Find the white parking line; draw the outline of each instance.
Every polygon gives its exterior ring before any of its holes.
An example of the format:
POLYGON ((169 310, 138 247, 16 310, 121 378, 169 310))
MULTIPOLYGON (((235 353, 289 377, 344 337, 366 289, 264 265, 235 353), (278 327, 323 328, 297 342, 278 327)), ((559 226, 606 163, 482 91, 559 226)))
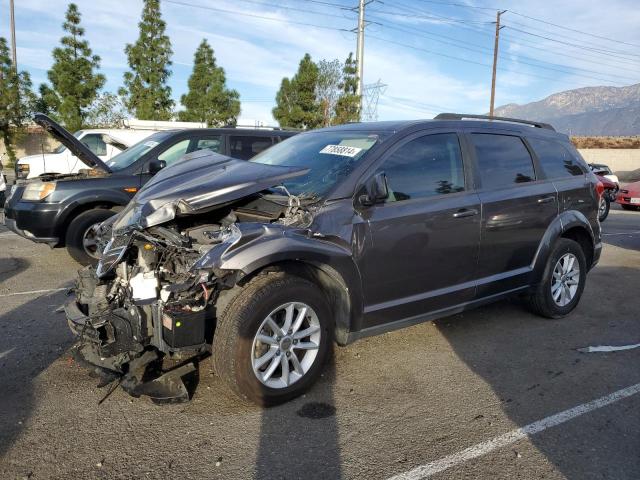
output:
POLYGON ((612 235, 627 235, 640 234, 640 230, 638 231, 622 232, 606 233, 602 233, 603 237, 605 235, 609 236, 612 235))
POLYGON ((640 393, 640 382, 587 403, 569 409, 496 437, 440 459, 415 468, 407 472, 393 476, 390 480, 415 480, 422 479, 443 471, 511 444, 552 427, 559 425, 580 416, 634 395, 640 393))
POLYGON ((16 235, 15 233, 11 232, 2 232, 4 233, 0 233, 0 237, 7 237, 12 235, 16 235))
POLYGON ((67 290, 71 287, 64 287, 62 288, 48 289, 28 291, 22 292, 16 292, 4 294, 0 294, 0 298, 13 296, 24 295, 38 294, 54 292, 55 292, 67 290))

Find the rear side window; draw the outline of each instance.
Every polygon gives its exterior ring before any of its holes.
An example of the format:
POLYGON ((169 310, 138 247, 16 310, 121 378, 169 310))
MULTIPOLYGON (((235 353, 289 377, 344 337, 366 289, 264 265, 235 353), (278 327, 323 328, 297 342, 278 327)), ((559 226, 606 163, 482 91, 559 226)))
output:
POLYGON ((493 134, 472 134, 471 136, 475 149, 483 188, 495 189, 510 186, 514 184, 535 181, 535 174, 531 156, 521 138, 516 136, 493 134))
POLYGON ((216 136, 212 136, 198 139, 194 148, 193 151, 203 150, 204 149, 208 149, 215 153, 220 153, 221 145, 221 136, 220 135, 216 136))
POLYGON ((583 175, 585 173, 573 155, 564 146, 557 142, 553 141, 530 138, 528 140, 538 158, 544 172, 548 179, 583 175))
POLYGON ((380 169, 386 174, 389 190, 389 202, 405 200, 459 192, 464 190, 464 176, 462 156, 457 134, 437 134, 424 136, 410 141, 396 150, 385 160, 380 169))
POLYGON ((241 136, 230 136, 230 156, 235 158, 247 160, 270 147, 273 143, 271 137, 241 136))

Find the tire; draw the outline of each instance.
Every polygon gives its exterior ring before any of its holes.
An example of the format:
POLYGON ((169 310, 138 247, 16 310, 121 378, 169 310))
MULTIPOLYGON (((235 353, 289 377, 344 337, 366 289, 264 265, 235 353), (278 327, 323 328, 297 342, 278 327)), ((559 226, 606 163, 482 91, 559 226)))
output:
POLYGON ((610 209, 610 199, 603 195, 600 200, 599 205, 598 211, 599 217, 598 217, 600 222, 603 222, 608 216, 610 209))
MULTIPOLYGON (((567 315, 577 306, 585 286, 587 269, 585 255, 580 245, 576 242, 572 240, 564 238, 559 238, 553 248, 547 260, 542 279, 525 300, 527 307, 533 312, 539 315, 547 318, 556 319, 561 318, 567 315), (552 292, 552 284, 557 285, 557 281, 554 278, 554 272, 561 258, 568 258, 567 255, 572 255, 578 263, 579 273, 572 278, 578 277, 578 283, 570 301, 563 305, 554 299, 552 292)), ((567 288, 572 290, 572 286, 567 288)))
MULTIPOLYGON (((321 373, 332 343, 333 333, 331 310, 325 297, 318 286, 302 278, 282 272, 271 272, 260 274, 239 289, 223 311, 219 312, 213 342, 213 367, 215 372, 235 394, 244 400, 263 406, 269 406, 285 402, 300 395, 316 382, 321 373), (278 310, 282 305, 292 304, 310 307, 309 313, 298 330, 298 334, 311 331, 311 327, 319 329, 307 340, 293 340, 296 334, 280 337, 275 337, 268 326, 261 328, 270 316, 279 324, 284 318, 285 310, 278 310), (264 378, 272 363, 277 365, 273 374, 266 382, 281 382, 279 386, 268 385, 258 378, 259 373, 264 378), (318 348, 310 350, 302 349, 302 344, 310 345, 312 338, 316 338, 319 331, 318 348), (255 371, 256 362, 271 355, 270 360, 260 367, 265 369, 264 374, 255 371), (257 336, 259 329, 262 334, 273 342, 274 338, 280 339, 272 345, 259 342, 257 336), (301 372, 305 364, 308 369, 299 377, 294 364, 294 354, 301 372), (283 383, 285 362, 286 366, 288 383, 283 383)), ((296 317, 300 310, 293 310, 291 318, 296 317)))
POLYGON ((98 261, 97 254, 91 255, 89 249, 85 248, 84 239, 89 229, 98 224, 113 216, 115 212, 105 209, 93 209, 82 213, 72 220, 67 230, 65 240, 67 250, 72 258, 82 265, 96 265, 98 261))

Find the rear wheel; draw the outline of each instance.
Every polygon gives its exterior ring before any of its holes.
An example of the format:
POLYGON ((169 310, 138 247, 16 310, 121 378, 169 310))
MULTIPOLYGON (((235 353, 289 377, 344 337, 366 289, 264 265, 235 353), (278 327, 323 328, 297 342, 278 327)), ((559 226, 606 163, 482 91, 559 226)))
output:
POLYGON ((586 280, 587 269, 585 255, 580 245, 575 241, 561 237, 556 243, 548 259, 543 276, 540 282, 526 299, 527 306, 536 314, 549 318, 561 318, 567 315, 577 306, 583 291, 586 280))
POLYGON ((608 216, 610 209, 610 200, 607 196, 603 195, 600 199, 599 203, 598 212, 598 217, 600 222, 603 222, 608 216))
POLYGON ((284 402, 301 394, 313 384, 321 374, 332 340, 331 315, 328 303, 318 287, 305 279, 281 272, 260 274, 241 289, 227 307, 219 316, 213 343, 213 369, 239 397, 260 405, 272 405, 284 402))
POLYGON ((98 261, 100 253, 98 248, 97 227, 104 221, 114 215, 113 211, 105 209, 93 209, 82 213, 72 220, 67 230, 66 237, 66 246, 70 256, 83 265, 96 265, 98 261))

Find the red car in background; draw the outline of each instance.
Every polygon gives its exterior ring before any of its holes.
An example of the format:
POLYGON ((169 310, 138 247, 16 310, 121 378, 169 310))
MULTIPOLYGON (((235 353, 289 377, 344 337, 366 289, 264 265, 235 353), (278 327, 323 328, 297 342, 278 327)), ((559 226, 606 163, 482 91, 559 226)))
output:
POLYGON ((606 219, 609 213, 611 201, 612 202, 616 201, 616 197, 619 187, 619 185, 600 173, 594 172, 597 176, 598 180, 602 183, 604 190, 599 202, 598 211, 599 221, 602 222, 606 219))
POLYGON ((620 189, 617 195, 616 202, 621 205, 623 209, 630 210, 640 210, 640 181, 632 183, 626 185, 620 189))

